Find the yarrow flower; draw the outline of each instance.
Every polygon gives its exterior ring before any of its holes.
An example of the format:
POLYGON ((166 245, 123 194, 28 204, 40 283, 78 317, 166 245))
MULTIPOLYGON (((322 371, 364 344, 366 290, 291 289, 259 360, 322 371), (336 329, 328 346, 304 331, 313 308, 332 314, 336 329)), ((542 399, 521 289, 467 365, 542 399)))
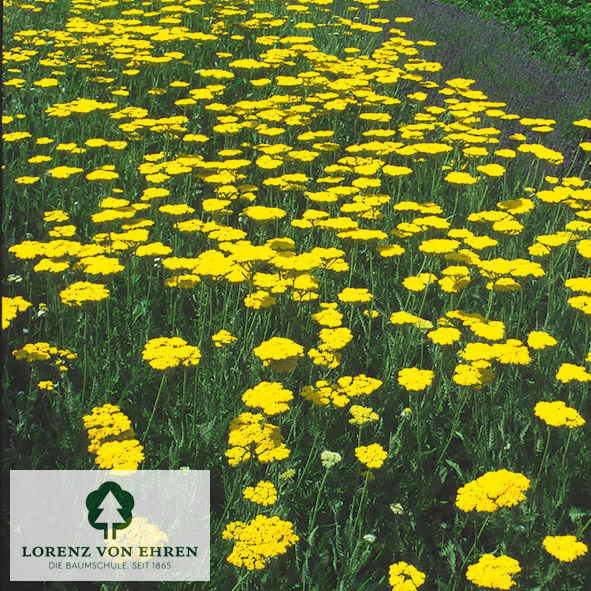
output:
POLYGON ((271 481, 260 481, 255 487, 249 486, 244 489, 243 496, 254 503, 264 506, 268 506, 274 504, 277 500, 277 490, 271 481))
POLYGON ((270 559, 286 552, 288 548, 300 540, 293 530, 293 523, 282 520, 278 516, 269 517, 263 515, 258 515, 249 524, 239 521, 228 523, 222 535, 225 540, 235 540, 234 548, 226 560, 237 567, 245 566, 248 570, 263 569, 270 559))
POLYGON ((225 330, 221 330, 215 334, 211 337, 216 347, 220 348, 224 346, 224 345, 228 345, 236 341, 237 337, 233 336, 229 331, 225 330))
POLYGON ((201 356, 199 349, 194 346, 188 345, 186 341, 178 337, 167 338, 166 336, 149 340, 144 347, 142 357, 155 369, 162 370, 177 367, 180 365, 186 366, 193 366, 199 363, 201 356))
POLYGON ((591 381, 591 374, 586 371, 584 367, 568 363, 563 363, 560 367, 556 375, 556 379, 564 383, 568 383, 572 381, 585 382, 591 381))
POLYGON ((497 557, 491 554, 483 554, 477 563, 469 566, 466 573, 466 578, 473 583, 482 587, 505 590, 509 589, 516 583, 511 579, 511 575, 519 573, 521 569, 518 561, 514 559, 504 555, 497 557))
POLYGON ((369 468, 374 469, 380 468, 387 457, 387 453, 380 444, 375 443, 368 446, 360 446, 355 448, 355 454, 359 461, 369 468))
POLYGON ((534 411, 536 416, 540 418, 549 425, 557 427, 562 426, 567 426, 570 428, 581 426, 586 422, 575 409, 566 406, 565 402, 561 401, 547 402, 541 401, 536 404, 534 411))
POLYGON ((338 295, 338 299, 344 303, 359 304, 370 302, 373 296, 367 289, 363 288, 344 288, 338 295))
POLYGON ((547 552, 562 562, 570 562, 587 553, 588 549, 587 545, 577 540, 575 536, 571 535, 566 535, 564 536, 546 536, 543 541, 543 545, 547 552))
POLYGON ((400 562, 390 565, 389 570, 389 583, 392 587, 392 591, 414 591, 425 582, 426 578, 425 574, 420 571, 413 566, 401 560, 400 562))
POLYGON ((456 500, 456 506, 464 512, 475 510, 481 512, 492 512, 503 506, 514 506, 525 499, 524 491, 530 487, 530 480, 520 473, 515 473, 501 468, 501 470, 488 472, 475 480, 458 489, 456 500))
POLYGON ((352 416, 353 417, 349 419, 349 423, 360 426, 366 423, 375 421, 379 419, 379 415, 375 412, 369 407, 365 407, 358 405, 353 405, 348 409, 352 416))
POLYGON ((242 395, 242 401, 248 406, 252 408, 259 408, 267 415, 274 415, 290 410, 287 402, 293 399, 293 394, 290 390, 284 389, 282 384, 278 382, 271 383, 264 381, 249 389, 242 395))
POLYGON ((135 437, 129 418, 121 412, 119 407, 111 404, 106 404, 101 407, 93 408, 92 413, 83 417, 83 421, 88 433, 90 444, 87 450, 97 456, 95 461, 102 469, 127 470, 136 470, 138 466, 144 459, 143 448, 135 437))
POLYGON ((421 370, 417 368, 403 368, 398 373, 398 381, 406 390, 413 391, 421 391, 428 387, 432 382, 434 375, 433 371, 429 370, 421 370))
POLYGON ((63 303, 71 307, 74 306, 81 306, 86 303, 91 302, 100 301, 107 298, 111 292, 102 284, 98 284, 82 281, 73 284, 60 292, 60 297, 63 303))
POLYGON ((26 310, 33 305, 20 296, 17 296, 13 298, 2 296, 2 330, 5 330, 11 323, 18 314, 18 313, 26 310))
POLYGON ((321 452, 320 459, 321 457, 321 462, 324 468, 329 469, 340 462, 342 461, 342 456, 338 452, 334 452, 326 450, 321 452))
POLYGON ((255 355, 261 359, 264 365, 279 373, 288 373, 294 370, 297 365, 298 359, 303 357, 304 351, 302 346, 287 338, 275 337, 265 341, 254 350, 255 355))
POLYGON ((230 466, 237 466, 249 460, 254 454, 260 463, 269 463, 286 458, 291 454, 283 442, 283 438, 278 427, 266 421, 263 414, 243 412, 230 423, 228 442, 230 447, 225 453, 230 466))

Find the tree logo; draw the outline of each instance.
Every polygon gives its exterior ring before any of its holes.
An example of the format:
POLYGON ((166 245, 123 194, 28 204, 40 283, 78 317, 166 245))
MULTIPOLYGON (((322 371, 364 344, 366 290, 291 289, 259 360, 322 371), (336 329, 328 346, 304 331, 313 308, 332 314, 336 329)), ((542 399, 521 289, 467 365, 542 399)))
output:
POLYGON ((104 538, 109 539, 109 529, 112 533, 111 538, 116 540, 116 532, 128 527, 132 520, 132 512, 135 502, 133 496, 116 483, 111 481, 108 481, 99 486, 99 488, 88 495, 86 499, 86 506, 88 510, 88 521, 93 528, 104 530, 104 538))

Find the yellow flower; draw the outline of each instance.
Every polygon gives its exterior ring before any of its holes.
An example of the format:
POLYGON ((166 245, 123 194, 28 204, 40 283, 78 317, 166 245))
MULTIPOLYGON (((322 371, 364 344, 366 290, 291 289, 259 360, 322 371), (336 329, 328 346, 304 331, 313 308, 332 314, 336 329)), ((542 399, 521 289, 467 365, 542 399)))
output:
POLYGON ((166 336, 152 339, 145 345, 141 356, 154 368, 160 370, 177 367, 182 364, 185 367, 198 365, 200 361, 201 355, 199 349, 194 346, 188 345, 186 341, 178 337, 167 338, 166 336))
POLYGON ((107 298, 111 292, 102 284, 97 284, 83 281, 81 282, 77 282, 66 288, 59 293, 62 302, 69 306, 81 306, 85 303, 89 302, 100 301, 107 298))
POLYGON ((553 346, 557 344, 557 340, 553 337, 547 333, 542 331, 533 331, 529 333, 527 343, 529 348, 536 349, 542 349, 553 346))
POLYGON ((278 337, 274 337, 266 341, 253 350, 255 355, 261 359, 266 367, 270 367, 279 373, 288 373, 294 370, 297 364, 298 359, 303 357, 304 351, 302 346, 289 339, 278 337))
POLYGON ((577 540, 575 536, 571 535, 566 535, 564 536, 546 536, 543 541, 543 545, 547 552, 562 562, 570 562, 587 553, 588 549, 587 545, 577 540))
POLYGON ((371 469, 378 469, 383 465, 384 461, 387 457, 387 453, 380 444, 375 443, 368 446, 360 446, 355 448, 355 454, 359 461, 371 469))
POLYGON ((320 304, 322 309, 319 313, 312 314, 312 318, 321 325, 331 328, 335 328, 341 326, 343 316, 337 309, 337 304, 327 303, 320 304))
POLYGON ((245 566, 249 570, 264 569, 270 559, 285 553, 289 547, 299 541, 299 537, 293 532, 293 523, 282 520, 278 516, 269 517, 263 515, 258 515, 249 524, 238 521, 229 523, 221 534, 225 540, 234 540, 234 548, 226 560, 237 567, 245 566))
POLYGON ((74 167, 63 166, 59 166, 48 171, 51 176, 55 178, 59 178, 61 179, 68 178, 72 175, 78 173, 83 172, 83 169, 74 167))
POLYGON ((508 590, 516 583, 511 579, 511 575, 519 573, 521 569, 518 561, 509 557, 504 555, 497 557, 491 554, 483 554, 477 563, 469 566, 466 573, 466 578, 473 583, 479 586, 493 589, 508 590))
POLYGON ((445 180, 450 183, 458 185, 471 185, 475 183, 479 180, 479 177, 472 177, 468 172, 449 172, 444 179, 445 180))
POLYGON ((16 317, 18 313, 26 310, 33 305, 20 296, 13 297, 13 298, 2 296, 2 330, 5 330, 16 317))
POLYGON ((425 574, 406 562, 401 561, 389 566, 389 583, 392 588, 392 591, 414 591, 425 582, 426 578, 425 574))
POLYGON ((570 428, 581 426, 585 424, 585 421, 575 409, 569 407, 562 401, 557 401, 549 402, 541 401, 536 404, 534 411, 535 415, 551 426, 567 426, 570 428))
POLYGON ((221 330, 215 334, 211 337, 216 347, 220 348, 224 346, 233 343, 238 339, 226 330, 221 330))
POLYGON ((338 295, 339 300, 345 303, 360 304, 368 302, 374 297, 367 289, 363 288, 344 288, 338 295))
POLYGON ((572 381, 584 382, 591 381, 591 375, 586 371, 584 367, 568 363, 562 363, 556 375, 556 379, 564 383, 568 383, 572 381))
POLYGON ((95 461, 101 469, 114 470, 136 470, 138 466, 145 458, 143 451, 144 447, 135 439, 120 441, 110 441, 102 444, 97 451, 97 456, 95 461))
POLYGON ((290 451, 283 442, 283 438, 278 427, 267 422, 263 414, 244 412, 231 421, 228 440, 230 447, 225 453, 230 466, 237 466, 249 460, 254 453, 260 463, 268 463, 284 459, 290 455, 290 451))
POLYGON ((398 383, 404 387, 407 391, 421 391, 428 387, 432 382, 434 375, 433 371, 429 370, 421 370, 417 368, 403 368, 398 373, 398 383))
POLYGON ((405 288, 411 291, 419 292, 424 290, 427 286, 436 281, 437 279, 436 275, 429 273, 422 273, 417 276, 409 276, 404 279, 402 283, 405 288))
POLYGON ((395 325, 414 324, 421 320, 421 318, 413 314, 404 311, 400 311, 391 314, 390 318, 390 322, 395 325))
POLYGON ((275 415, 289 410, 289 406, 287 402, 293 399, 293 394, 290 390, 284 389, 281 383, 277 382, 272 383, 264 381, 249 389, 242 395, 242 400, 248 407, 261 409, 267 415, 275 415))
POLYGON ((365 407, 357 405, 353 405, 348 409, 352 416, 353 417, 349 419, 349 423, 356 425, 362 425, 366 423, 375 421, 379 419, 379 415, 375 412, 369 407, 365 407))
POLYGON ((453 343, 460 339, 461 335, 461 331, 455 328, 451 327, 441 327, 427 333, 428 338, 429 338, 435 343, 441 345, 448 345, 453 343))
POLYGON ((277 500, 277 490, 271 481, 261 481, 254 487, 246 487, 243 493, 244 498, 251 500, 254 503, 264 506, 268 506, 274 504, 277 500))
POLYGON ((458 489, 456 500, 456 506, 463 511, 492 512, 503 506, 509 507, 516 505, 525 499, 524 491, 530 487, 530 480, 520 473, 515 473, 502 469, 497 471, 491 471, 462 487, 458 489))

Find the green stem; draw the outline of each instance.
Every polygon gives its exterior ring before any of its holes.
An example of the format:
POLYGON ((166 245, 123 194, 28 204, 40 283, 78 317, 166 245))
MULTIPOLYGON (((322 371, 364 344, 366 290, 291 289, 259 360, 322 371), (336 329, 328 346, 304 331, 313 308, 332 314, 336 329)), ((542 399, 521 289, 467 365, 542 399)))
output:
POLYGON ((367 489, 367 486, 371 471, 367 470, 365 477, 364 485, 360 502, 357 512, 353 527, 352 532, 355 537, 356 534, 357 526, 358 526, 365 501, 367 489))
POLYGON ((547 430, 547 435, 546 442, 542 458, 540 465, 531 494, 532 499, 533 498, 538 485, 541 474, 547 458, 551 432, 549 427, 547 430))
POLYGON ((142 444, 147 436, 154 416, 156 409, 163 387, 165 380, 167 374, 163 373, 160 384, 155 401, 153 407, 151 415, 149 419, 147 427, 141 440, 142 444))
POLYGON ((323 476, 317 495, 314 508, 309 525, 308 530, 309 536, 313 530, 314 525, 316 517, 319 507, 320 500, 326 480, 330 468, 327 468, 323 476))
MULTIPOLYGON (((475 539, 471 547, 463 561, 461 566, 458 572, 463 571, 464 567, 470 558, 482 533, 483 533, 485 527, 490 519, 491 513, 489 513, 486 518, 477 534, 475 539)), ((451 591, 455 591, 457 584, 457 578, 451 590, 451 591)))

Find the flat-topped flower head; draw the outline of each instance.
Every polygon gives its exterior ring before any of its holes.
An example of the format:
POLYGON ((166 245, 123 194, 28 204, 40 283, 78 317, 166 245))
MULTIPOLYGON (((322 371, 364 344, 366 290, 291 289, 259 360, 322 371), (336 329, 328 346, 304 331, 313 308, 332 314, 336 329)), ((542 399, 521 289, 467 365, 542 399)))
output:
POLYGON ((264 414, 269 415, 275 415, 289 410, 288 402, 293 399, 293 393, 289 390, 285 389, 280 382, 268 382, 264 381, 249 389, 242 395, 242 400, 248 407, 261 409, 264 414))
POLYGON ((580 382, 587 382, 591 381, 591 375, 584 367, 568 363, 562 363, 556 375, 556 379, 561 382, 568 383, 573 381, 580 382))
POLYGON ((512 575, 520 572, 521 568, 518 561, 505 555, 497 557, 491 554, 483 554, 477 563, 469 566, 466 573, 466 578, 476 585, 490 589, 508 590, 516 583, 511 578, 512 575))
POLYGON ((392 591, 414 591, 425 582, 426 578, 425 574, 420 571, 413 566, 401 560, 400 562, 390 565, 389 570, 389 583, 392 588, 392 591))
POLYGON ((557 401, 549 402, 541 401, 536 404, 534 411, 535 415, 551 426, 559 427, 560 426, 567 426, 571 428, 584 425, 586 421, 581 416, 574 408, 569 407, 562 401, 557 401))
POLYGON ((433 371, 429 370, 423 370, 416 368, 403 368, 398 373, 398 381, 406 390, 413 391, 421 391, 428 387, 432 382, 434 375, 433 371))
POLYGON ((184 339, 177 337, 168 338, 166 337, 151 339, 144 347, 142 357, 155 369, 162 370, 177 367, 181 365, 186 367, 196 365, 199 363, 201 356, 199 349, 194 346, 188 345, 184 339))
POLYGON ((380 444, 375 443, 370 445, 356 447, 355 454, 359 461, 370 469, 377 469, 381 467, 387 457, 387 453, 380 444))
POLYGON ((508 507, 516 505, 525 499, 524 491, 530 487, 530 480, 520 473, 515 473, 502 469, 497 471, 491 471, 462 487, 458 489, 456 500, 456 506, 463 511, 493 512, 501 507, 508 507))
POLYGON ((571 535, 566 535, 564 536, 546 536, 543 541, 543 545, 547 552, 562 562, 570 562, 587 553, 588 549, 587 545, 577 540, 575 536, 571 535))
POLYGON ((257 485, 253 487, 252 486, 246 487, 243 493, 243 497, 258 505, 267 506, 274 504, 277 500, 277 490, 271 481, 259 481, 257 485))
POLYGON ((294 370, 297 365, 298 359, 304 356, 304 350, 302 346, 289 339, 280 337, 274 337, 262 343, 254 351, 255 355, 261 359, 264 365, 279 373, 288 373, 294 370))
POLYGON ((355 304, 361 304, 369 302, 374 297, 367 289, 363 288, 348 288, 350 287, 344 289, 338 294, 338 298, 341 302, 355 304))
POLYGON ((219 348, 223 347, 224 345, 228 345, 236 341, 237 341, 237 337, 233 336, 229 331, 222 329, 211 337, 216 347, 219 348))
POLYGON ((60 294, 61 301, 70 307, 81 306, 86 303, 100 301, 108 297, 110 293, 108 289, 102 284, 97 284, 89 282, 81 281, 73 284, 61 291, 60 294))
POLYGON ((320 459, 321 457, 321 462, 324 468, 329 469, 335 465, 342 461, 342 456, 338 452, 334 452, 326 450, 321 453, 320 459))
POLYGON ((250 523, 244 523, 239 521, 228 523, 222 534, 223 538, 227 540, 234 540, 234 548, 226 560, 238 568, 243 566, 250 570, 259 570, 265 568, 270 559, 286 552, 288 548, 296 543, 300 539, 294 532, 292 522, 281 520, 278 516, 268 517, 264 515, 257 515, 250 523))
POLYGON ((532 331, 528 334, 527 343, 529 348, 538 350, 553 346, 557 344, 557 340, 553 337, 547 333, 542 331, 532 331))

